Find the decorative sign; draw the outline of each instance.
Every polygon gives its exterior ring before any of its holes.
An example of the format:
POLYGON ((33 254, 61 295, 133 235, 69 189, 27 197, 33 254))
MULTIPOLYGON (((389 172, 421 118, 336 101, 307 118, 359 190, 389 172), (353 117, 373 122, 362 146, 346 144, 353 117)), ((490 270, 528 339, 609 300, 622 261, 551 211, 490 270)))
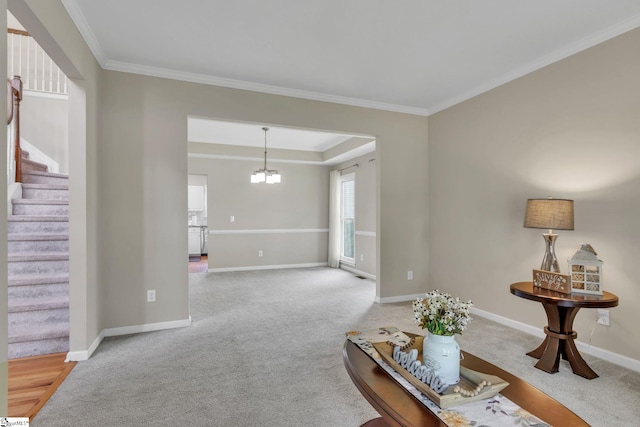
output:
POLYGON ((442 378, 436 375, 434 369, 426 364, 424 366, 418 359, 418 349, 413 349, 408 352, 401 351, 401 347, 395 345, 393 352, 393 359, 411 374, 424 383, 430 386, 436 393, 441 394, 448 388, 448 384, 443 381, 442 378))
POLYGON ((534 286, 559 292, 568 294, 571 293, 570 285, 570 276, 548 271, 540 270, 533 270, 533 282, 534 286))

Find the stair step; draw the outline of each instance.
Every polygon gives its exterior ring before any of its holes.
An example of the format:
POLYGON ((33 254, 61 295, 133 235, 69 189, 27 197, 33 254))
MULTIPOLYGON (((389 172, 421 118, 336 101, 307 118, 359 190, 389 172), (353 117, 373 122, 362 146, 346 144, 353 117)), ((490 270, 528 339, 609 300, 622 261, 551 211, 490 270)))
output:
POLYGON ((23 174, 22 179, 22 183, 37 183, 64 184, 68 183, 68 175, 56 173, 48 172, 30 171, 23 174))
POLYGON ((69 337, 63 337, 61 338, 56 338, 43 340, 20 342, 8 344, 8 359, 12 359, 29 357, 41 355, 65 352, 69 351, 69 337))
POLYGON ((68 298, 69 294, 69 278, 68 273, 56 273, 58 274, 34 275, 20 275, 8 277, 8 299, 17 298, 59 297, 63 296, 68 298))
POLYGON ((23 253, 21 254, 12 254, 8 255, 8 272, 9 276, 43 274, 55 274, 68 272, 69 264, 69 258, 68 253, 23 253))
POLYGON ((68 240, 69 239, 67 234, 47 234, 25 233, 11 233, 7 235, 8 241, 45 241, 68 240))
POLYGON ((12 199, 12 211, 13 215, 48 215, 52 216, 59 215, 64 215, 68 216, 69 212, 69 204, 68 200, 57 200, 35 199, 12 199))
POLYGON ((69 312, 68 301, 66 305, 60 304, 61 306, 57 308, 50 308, 38 310, 19 311, 16 307, 12 312, 10 307, 8 314, 8 330, 11 331, 15 328, 27 327, 31 325, 36 328, 40 325, 47 324, 51 324, 63 322, 69 322, 69 312))
POLYGON ((8 262, 19 262, 42 261, 48 261, 69 260, 69 253, 23 253, 21 254, 8 254, 8 262))
MULTIPOLYGON (((69 351, 69 200, 68 179, 66 175, 31 170, 23 173, 22 198, 12 200, 12 213, 7 220, 8 262, 8 308, 7 312, 8 332, 8 355, 9 359, 69 351)), ((23 164, 32 163, 25 160, 23 164)))
POLYGON ((16 287, 34 285, 42 285, 53 284, 68 283, 69 279, 68 273, 57 273, 59 274, 41 275, 30 275, 8 276, 8 287, 16 287))
POLYGON ((36 215, 12 215, 7 218, 8 224, 8 232, 21 234, 28 233, 41 233, 45 232, 58 233, 68 233, 68 215, 64 216, 36 215))
POLYGON ((21 163, 22 167, 22 172, 25 173, 34 171, 38 171, 45 172, 49 169, 47 165, 30 159, 23 156, 21 163))
POLYGON ((60 190, 68 190, 69 188, 68 184, 54 184, 32 183, 22 183, 21 185, 23 189, 27 188, 28 189, 39 189, 60 190))
POLYGON ((61 283, 51 283, 31 284, 27 284, 20 286, 8 286, 8 299, 17 298, 34 298, 49 297, 53 298, 58 297, 69 297, 69 281, 61 283))
POLYGON ((36 199, 59 200, 68 200, 69 196, 69 190, 68 185, 56 184, 36 184, 22 183, 22 199, 36 199))
POLYGON ((8 341, 9 344, 47 339, 64 338, 69 338, 69 322, 59 322, 59 323, 39 325, 38 328, 28 327, 23 326, 14 328, 9 332, 8 341))
POLYGON ((8 241, 8 249, 10 254, 31 253, 69 252, 69 241, 68 234, 47 234, 25 233, 12 233, 7 235, 8 241))
POLYGON ((69 300, 68 296, 47 297, 25 298, 11 298, 8 302, 8 313, 34 312, 37 311, 54 310, 69 307, 69 300))

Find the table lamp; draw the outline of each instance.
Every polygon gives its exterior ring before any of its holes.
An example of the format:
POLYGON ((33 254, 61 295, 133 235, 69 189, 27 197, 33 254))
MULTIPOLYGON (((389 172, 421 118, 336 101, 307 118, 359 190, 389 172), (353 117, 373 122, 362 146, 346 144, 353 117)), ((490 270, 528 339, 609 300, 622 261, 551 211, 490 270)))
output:
POLYGON ((560 272, 558 262, 555 253, 554 245, 558 235, 553 233, 553 229, 560 230, 574 230, 574 215, 573 200, 561 199, 554 199, 550 197, 546 199, 528 199, 527 204, 524 223, 524 227, 529 228, 535 228, 548 229, 548 233, 543 233, 546 249, 540 270, 555 272, 560 272))

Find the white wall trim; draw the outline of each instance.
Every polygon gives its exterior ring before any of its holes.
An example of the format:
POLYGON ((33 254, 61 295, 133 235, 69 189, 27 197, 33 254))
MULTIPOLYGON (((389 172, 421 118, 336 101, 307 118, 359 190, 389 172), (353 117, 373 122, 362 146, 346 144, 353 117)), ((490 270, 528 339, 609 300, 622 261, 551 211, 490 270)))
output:
POLYGON ((12 214, 12 204, 11 200, 16 199, 22 198, 22 183, 18 182, 8 183, 7 192, 7 214, 9 218, 12 214))
POLYGON ((105 337, 116 336, 131 334, 177 328, 186 327, 191 325, 191 316, 190 318, 179 320, 162 322, 129 326, 113 328, 110 328, 103 330, 105 337))
MULTIPOLYGON (((213 154, 189 152, 187 157, 196 158, 216 159, 229 160, 235 160, 256 162, 260 162, 264 161, 264 157, 260 158, 256 157, 246 157, 235 155, 229 155, 213 154)), ((333 159, 325 160, 304 160, 282 159, 277 157, 273 157, 270 153, 269 162, 272 163, 305 164, 319 166, 329 166, 333 164, 333 159)))
POLYGON ((361 236, 376 237, 376 232, 368 231, 359 231, 357 230, 353 233, 356 235, 361 236))
POLYGON ((421 294, 405 295, 398 296, 392 297, 386 297, 382 298, 378 296, 376 296, 374 301, 378 303, 393 303, 411 301, 415 300, 415 299, 424 297, 426 293, 419 293, 421 294))
POLYGON ((510 71, 501 76, 464 93, 456 95, 444 100, 433 106, 422 108, 378 102, 356 98, 334 95, 218 77, 118 61, 111 60, 106 57, 102 48, 87 22, 75 0, 61 0, 64 6, 92 52, 103 69, 190 82, 285 96, 388 111, 425 116, 431 115, 527 74, 568 57, 638 27, 640 23, 640 16, 633 16, 624 21, 575 42, 515 70, 510 71))
POLYGON ((93 342, 87 350, 81 351, 69 351, 66 358, 65 362, 76 361, 84 361, 89 359, 95 351, 104 338, 104 329, 93 342))
MULTIPOLYGON (((576 346, 580 352, 594 356, 623 367, 640 373, 640 360, 633 359, 598 347, 592 346, 581 341, 575 341, 576 346)), ((472 307, 470 313, 496 322, 501 324, 541 338, 545 337, 544 332, 539 328, 482 310, 472 307)))
POLYGON ((44 164, 48 167, 48 172, 57 173, 59 172, 59 163, 54 160, 35 146, 28 141, 22 137, 20 137, 21 148, 25 151, 29 153, 29 160, 30 160, 44 164))
POLYGON ((424 116, 428 115, 428 110, 421 108, 378 102, 355 98, 340 96, 270 85, 212 76, 143 65, 110 60, 104 63, 103 68, 110 70, 190 82, 251 91, 270 94, 354 106, 401 113, 411 114, 424 116))
POLYGON ((330 229, 325 229, 255 229, 233 230, 209 230, 209 234, 218 235, 225 235, 248 234, 277 234, 300 233, 328 233, 330 229))
POLYGON ((37 91, 29 89, 24 89, 23 96, 30 96, 38 98, 44 98, 62 100, 68 100, 68 94, 56 93, 47 92, 41 91, 37 91))
POLYGON ((486 82, 477 87, 444 100, 437 105, 430 107, 427 115, 432 115, 452 106, 465 101, 490 90, 559 61, 577 53, 583 51, 636 28, 640 25, 640 16, 636 15, 594 34, 591 34, 586 37, 547 55, 537 59, 514 70, 511 70, 504 74, 488 82, 486 82))
POLYGON ((129 326, 103 329, 101 332, 88 349, 84 351, 71 351, 67 353, 66 362, 73 361, 81 361, 88 360, 105 337, 124 335, 156 331, 191 326, 191 316, 187 319, 162 322, 129 326))
POLYGON ((345 264, 341 263, 340 268, 344 270, 364 277, 369 279, 376 280, 376 276, 372 274, 364 272, 353 267, 345 264))
POLYGON ((88 46, 97 60, 103 68, 106 61, 106 57, 103 50, 91 28, 87 22, 80 8, 75 0, 62 0, 62 3, 80 32, 88 46))
POLYGON ((208 269, 208 272, 224 272, 247 271, 261 270, 282 269, 304 268, 315 267, 324 267, 328 266, 328 262, 322 262, 320 263, 310 263, 296 264, 274 265, 250 266, 231 267, 223 268, 216 268, 208 269))

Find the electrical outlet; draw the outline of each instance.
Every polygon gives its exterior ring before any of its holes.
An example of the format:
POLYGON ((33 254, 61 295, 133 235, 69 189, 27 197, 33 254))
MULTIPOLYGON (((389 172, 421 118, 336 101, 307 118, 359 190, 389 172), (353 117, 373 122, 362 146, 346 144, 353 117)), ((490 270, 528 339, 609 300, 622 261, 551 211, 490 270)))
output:
POLYGON ((263 251, 261 250, 258 251, 258 256, 261 257, 263 256, 263 251))
POLYGON ((364 259, 364 258, 363 254, 360 254, 360 261, 363 261, 364 259))
POLYGON ((413 271, 408 271, 407 274, 407 280, 413 280, 413 271))
POLYGON ((232 214, 232 216, 230 216, 230 222, 233 222, 231 223, 235 222, 235 218, 232 214))
POLYGON ((156 302, 156 290, 148 290, 147 293, 147 302, 156 302))
POLYGON ((603 309, 598 309, 597 312, 597 323, 606 326, 610 326, 610 319, 609 310, 603 309))

